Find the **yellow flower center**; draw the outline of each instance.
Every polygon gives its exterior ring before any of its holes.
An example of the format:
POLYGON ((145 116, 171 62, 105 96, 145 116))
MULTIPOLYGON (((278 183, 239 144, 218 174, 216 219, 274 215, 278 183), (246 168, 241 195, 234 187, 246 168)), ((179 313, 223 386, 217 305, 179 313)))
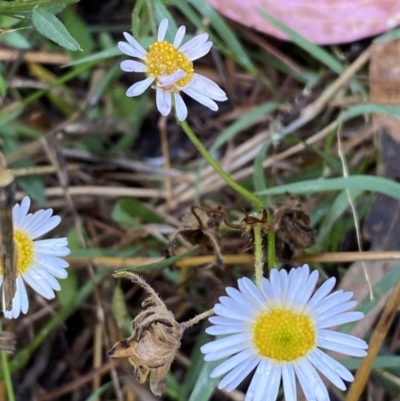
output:
MULTIPOLYGON (((17 276, 19 276, 25 272, 31 265, 33 261, 34 255, 34 245, 33 241, 28 233, 24 231, 18 230, 14 230, 14 249, 15 255, 14 255, 17 266, 17 276)), ((0 270, 1 276, 3 273, 3 268, 0 260, 0 270)))
POLYGON ((147 74, 152 77, 156 78, 162 76, 168 76, 176 72, 180 69, 186 73, 185 77, 176 82, 177 86, 182 87, 186 86, 193 78, 194 71, 192 62, 188 58, 188 57, 176 49, 172 44, 165 41, 157 41, 150 46, 146 56, 145 63, 147 67, 147 74))
POLYGON ((310 315, 304 313, 296 312, 291 309, 277 308, 269 311, 259 316, 253 326, 253 342, 260 356, 269 358, 277 362, 291 362, 303 357, 309 353, 311 349, 316 346, 316 332, 314 323, 310 315))

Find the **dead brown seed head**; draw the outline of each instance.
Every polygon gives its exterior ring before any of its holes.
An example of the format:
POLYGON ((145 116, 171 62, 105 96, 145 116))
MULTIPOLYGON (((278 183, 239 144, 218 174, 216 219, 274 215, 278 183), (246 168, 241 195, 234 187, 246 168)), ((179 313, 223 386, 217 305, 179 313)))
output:
POLYGON ((145 382, 148 376, 150 380, 150 388, 154 395, 161 396, 164 391, 166 383, 166 376, 181 344, 181 339, 185 329, 196 323, 200 320, 195 318, 190 321, 182 323, 177 322, 172 312, 168 310, 164 303, 152 287, 145 282, 142 278, 134 273, 128 272, 117 272, 113 277, 124 277, 141 286, 149 295, 142 304, 145 309, 136 316, 132 323, 132 332, 131 336, 116 343, 108 353, 109 356, 115 358, 128 358, 129 362, 133 366, 136 377, 141 383, 145 382))
POLYGON ((182 220, 182 225, 177 231, 173 233, 169 240, 168 249, 171 256, 175 256, 176 252, 174 246, 175 241, 178 235, 191 244, 195 245, 199 245, 205 249, 213 251, 215 258, 213 262, 204 267, 211 267, 215 265, 223 267, 219 232, 220 224, 224 215, 224 213, 220 207, 212 209, 208 209, 198 205, 193 205, 187 215, 182 220))

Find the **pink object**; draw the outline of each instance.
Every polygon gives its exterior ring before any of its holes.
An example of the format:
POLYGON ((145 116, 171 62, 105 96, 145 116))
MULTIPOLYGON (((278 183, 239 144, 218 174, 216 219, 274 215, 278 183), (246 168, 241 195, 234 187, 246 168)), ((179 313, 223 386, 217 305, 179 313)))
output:
POLYGON ((205 0, 223 15, 242 24, 253 28, 281 39, 289 39, 282 32, 271 24, 259 13, 258 9, 279 20, 312 42, 319 44, 330 44, 350 42, 366 37, 375 35, 389 30, 400 24, 400 0, 205 0))

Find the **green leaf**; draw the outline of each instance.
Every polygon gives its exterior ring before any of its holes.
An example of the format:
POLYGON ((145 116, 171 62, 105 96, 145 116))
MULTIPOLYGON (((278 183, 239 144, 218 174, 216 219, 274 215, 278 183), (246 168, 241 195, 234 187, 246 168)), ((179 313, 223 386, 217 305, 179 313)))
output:
POLYGON ((222 361, 213 361, 211 362, 204 362, 201 369, 197 379, 196 384, 190 396, 189 401, 208 401, 211 397, 221 378, 210 378, 210 374, 216 367, 222 363, 222 361))
POLYGON ((261 121, 270 113, 278 108, 279 104, 275 102, 267 102, 265 103, 253 108, 239 119, 232 124, 223 131, 218 137, 210 148, 208 152, 214 152, 220 148, 224 144, 233 138, 237 134, 244 130, 261 121))
POLYGON ((77 41, 82 49, 82 53, 78 53, 78 57, 86 56, 94 49, 95 43, 91 34, 85 22, 72 8, 66 8, 63 12, 63 21, 67 30, 73 34, 77 39, 77 41))
POLYGON ((275 187, 262 191, 256 193, 256 195, 275 194, 284 194, 285 192, 289 192, 297 194, 322 192, 331 191, 336 191, 346 189, 362 190, 376 192, 384 194, 400 200, 400 184, 385 178, 366 175, 354 175, 354 176, 335 178, 325 179, 309 180, 275 187))
POLYGON ((116 221, 124 225, 131 225, 136 226, 140 223, 159 223, 163 220, 154 212, 146 206, 141 202, 133 199, 120 199, 116 204, 112 213, 112 218, 116 221))
POLYGON ((379 104, 363 104, 352 107, 345 112, 341 114, 339 118, 339 122, 343 122, 347 120, 361 115, 374 113, 387 115, 392 117, 400 119, 400 107, 391 105, 379 104))
POLYGON ((204 357, 199 348, 206 343, 211 341, 212 338, 207 334, 206 334, 204 329, 207 325, 207 321, 202 324, 202 329, 199 334, 197 338, 196 343, 190 356, 191 362, 189 369, 188 369, 183 382, 181 390, 180 401, 184 401, 188 400, 190 392, 192 391, 197 382, 204 365, 205 364, 204 357))
POLYGON ((76 273, 72 268, 67 269, 68 275, 65 279, 60 279, 61 290, 56 293, 59 301, 62 306, 66 306, 71 303, 72 303, 79 289, 78 281, 76 273))
POLYGON ((5 80, 2 74, 0 72, 0 96, 5 96, 7 91, 7 85, 5 80))
POLYGON ((32 21, 37 31, 47 38, 51 40, 61 46, 69 50, 75 51, 82 50, 78 42, 72 37, 63 24, 57 17, 46 10, 41 8, 36 7, 33 11, 32 17, 32 21))

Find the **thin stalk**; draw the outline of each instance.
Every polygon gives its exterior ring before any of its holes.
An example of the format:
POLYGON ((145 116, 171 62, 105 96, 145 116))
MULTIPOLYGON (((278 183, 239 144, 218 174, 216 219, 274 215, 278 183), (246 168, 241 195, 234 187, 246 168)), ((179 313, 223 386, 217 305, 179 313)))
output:
POLYGON ((219 176, 232 188, 250 201, 258 207, 263 208, 264 206, 260 199, 253 194, 231 178, 222 168, 217 161, 213 159, 206 149, 185 121, 181 121, 180 124, 183 129, 193 144, 197 149, 203 157, 214 169, 219 176))
POLYGON ((180 324, 181 328, 184 330, 196 324, 202 320, 214 314, 214 310, 212 309, 210 309, 202 313, 187 321, 180 324))
MULTIPOLYGON (((7 356, 6 352, 3 350, 1 350, 1 358, 4 377, 4 381, 5 381, 8 399, 8 401, 15 401, 15 397, 13 387, 11 375, 7 356)), ((2 323, 0 318, 0 331, 2 331, 2 323)))
MULTIPOLYGON (((268 233, 267 238, 268 255, 267 257, 268 269, 270 270, 276 266, 275 245, 275 234, 272 230, 272 232, 268 233)), ((269 224, 273 224, 272 217, 269 212, 268 214, 268 222, 269 224)))
POLYGON ((263 259, 264 255, 263 255, 262 232, 262 223, 256 223, 253 225, 254 241, 254 246, 255 268, 255 282, 258 287, 262 286, 261 285, 261 281, 263 276, 263 259))

